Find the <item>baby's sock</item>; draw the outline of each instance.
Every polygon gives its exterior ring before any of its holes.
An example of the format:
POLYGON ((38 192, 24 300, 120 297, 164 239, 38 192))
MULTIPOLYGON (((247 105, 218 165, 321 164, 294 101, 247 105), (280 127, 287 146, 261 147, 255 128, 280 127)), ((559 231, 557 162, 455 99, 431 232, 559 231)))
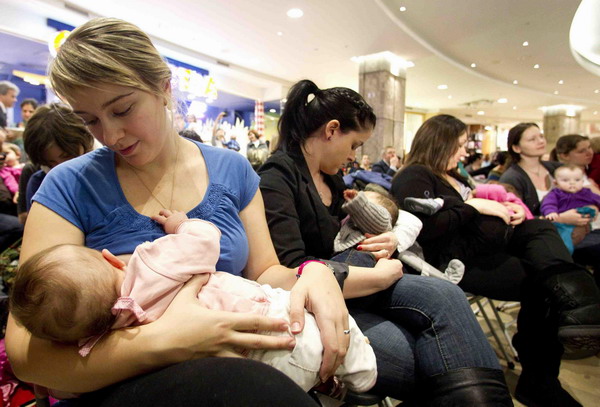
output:
POLYGON ((442 198, 418 198, 408 197, 404 199, 404 208, 410 212, 414 212, 421 213, 428 215, 433 215, 443 207, 444 201, 442 198))
POLYGON ((401 252, 398 257, 403 263, 405 263, 417 271, 418 271, 424 276, 434 277, 450 281, 455 284, 459 283, 464 275, 465 267, 463 263, 460 260, 456 259, 451 260, 444 272, 442 272, 425 261, 415 254, 409 251, 401 252))

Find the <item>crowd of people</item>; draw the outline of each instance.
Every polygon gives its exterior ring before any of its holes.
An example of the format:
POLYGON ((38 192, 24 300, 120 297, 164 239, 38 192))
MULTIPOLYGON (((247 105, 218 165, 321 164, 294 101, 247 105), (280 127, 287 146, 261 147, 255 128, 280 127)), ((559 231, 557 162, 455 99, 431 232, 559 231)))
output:
MULTIPOLYGON (((455 117, 440 114, 425 121, 416 134, 404 161, 393 146, 385 146, 377 162, 364 154, 359 163, 355 153, 372 135, 378 118, 360 94, 345 87, 322 89, 308 79, 291 87, 278 126, 278 143, 271 150, 261 135, 251 129, 245 158, 234 135, 226 139, 218 115, 211 139, 203 141, 194 129, 195 118, 173 115, 170 70, 145 33, 133 24, 114 18, 96 18, 72 31, 48 69, 51 85, 66 103, 41 106, 24 119, 24 147, 30 162, 22 170, 16 189, 11 181, 18 158, 6 153, 2 178, 19 210, 10 215, 23 232, 17 214, 26 226, 6 331, 6 349, 16 376, 37 386, 38 393, 60 397, 64 406, 183 405, 318 406, 307 390, 342 398, 347 389, 388 396, 421 406, 513 406, 500 364, 471 309, 465 293, 521 302, 514 342, 523 369, 514 396, 529 406, 580 406, 558 380, 564 348, 600 351, 599 235, 590 228, 599 209, 594 200, 581 199, 582 187, 598 192, 589 138, 567 134, 556 142, 556 162, 541 161, 547 142, 535 123, 521 123, 509 131, 508 150, 484 165, 485 157, 476 154, 465 165, 467 126, 455 117), (460 264, 460 276, 454 279, 404 266, 399 258, 418 242, 425 262, 434 270, 460 264), (349 190, 339 171, 345 166, 347 173, 372 172, 388 186, 367 184, 364 191, 349 190), (552 222, 571 225, 572 256, 552 222), (494 199, 476 187, 484 169, 497 194, 494 199), (544 198, 556 195, 557 204, 545 213, 544 198), (93 138, 104 146, 93 151, 93 138)), ((14 105, 19 90, 0 82, 0 108, 14 105)), ((28 109, 36 104, 21 102, 28 109)))

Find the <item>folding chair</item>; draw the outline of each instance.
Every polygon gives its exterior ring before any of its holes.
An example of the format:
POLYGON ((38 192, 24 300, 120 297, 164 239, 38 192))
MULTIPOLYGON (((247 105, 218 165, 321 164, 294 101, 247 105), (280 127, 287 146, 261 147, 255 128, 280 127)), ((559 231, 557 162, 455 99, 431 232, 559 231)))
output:
POLYGON ((515 368, 515 364, 514 362, 518 360, 514 348, 512 347, 510 338, 506 330, 506 328, 492 300, 481 296, 466 293, 470 304, 478 306, 474 313, 477 314, 481 314, 497 344, 500 352, 507 363, 507 365, 511 370, 515 368), (509 345, 510 355, 505 346, 498 335, 497 330, 484 307, 484 306, 489 303, 492 309, 498 325, 500 329, 503 333, 509 345))

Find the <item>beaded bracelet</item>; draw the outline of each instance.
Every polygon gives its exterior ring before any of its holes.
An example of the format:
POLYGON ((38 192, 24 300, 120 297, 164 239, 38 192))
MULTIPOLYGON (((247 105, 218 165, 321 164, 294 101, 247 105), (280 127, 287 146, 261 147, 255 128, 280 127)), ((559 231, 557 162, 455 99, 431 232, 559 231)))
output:
POLYGON ((321 264, 326 265, 326 263, 322 261, 316 260, 310 260, 303 262, 299 267, 296 276, 298 278, 300 278, 302 274, 303 270, 303 268, 307 265, 312 262, 316 262, 321 264))

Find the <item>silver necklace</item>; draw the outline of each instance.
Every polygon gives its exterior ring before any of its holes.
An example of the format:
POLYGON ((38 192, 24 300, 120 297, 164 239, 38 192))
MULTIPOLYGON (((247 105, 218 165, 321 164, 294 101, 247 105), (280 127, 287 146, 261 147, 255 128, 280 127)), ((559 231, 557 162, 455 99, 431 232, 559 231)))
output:
POLYGON ((165 209, 172 209, 173 206, 174 190, 176 178, 176 173, 178 161, 179 149, 179 142, 177 145, 175 163, 173 171, 171 192, 170 201, 170 205, 167 207, 152 191, 146 184, 142 179, 135 168, 130 164, 126 160, 125 162, 129 165, 140 182, 148 192, 151 196, 153 198, 165 209))

